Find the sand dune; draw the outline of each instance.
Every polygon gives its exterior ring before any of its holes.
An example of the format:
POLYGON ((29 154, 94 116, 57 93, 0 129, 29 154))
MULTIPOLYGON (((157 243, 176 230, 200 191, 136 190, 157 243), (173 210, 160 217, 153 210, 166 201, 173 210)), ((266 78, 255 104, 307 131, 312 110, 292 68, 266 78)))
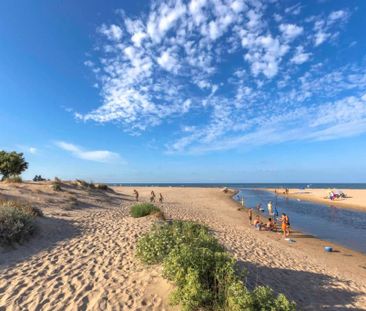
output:
MULTIPOLYGON (((154 217, 135 219, 128 216, 129 207, 133 202, 131 188, 116 188, 116 193, 90 192, 69 187, 61 193, 54 193, 45 185, 21 185, 14 189, 9 185, 0 185, 3 196, 27 199, 42 207, 47 217, 40 221, 41 231, 26 244, 10 249, 0 251, 0 309, 11 310, 170 310, 167 297, 173 286, 161 278, 159 268, 144 267, 134 257, 136 240, 155 222, 154 217), (76 197, 79 203, 70 211, 70 197, 76 197)), ((300 239, 294 244, 289 244, 281 239, 280 235, 254 231, 247 223, 246 214, 237 210, 237 204, 231 200, 230 196, 217 189, 179 188, 153 188, 157 192, 162 192, 166 200, 161 207, 169 218, 197 220, 210 226, 221 241, 249 271, 246 281, 249 287, 261 284, 266 284, 294 299, 301 309, 311 310, 345 308, 366 309, 366 256, 349 250, 338 247, 339 253, 325 254, 322 250, 322 242, 316 239, 300 239)), ((138 188, 141 198, 147 200, 151 188, 138 188)))
MULTIPOLYGON (((130 202, 116 195, 112 195, 114 201, 124 202, 123 207, 118 204, 112 205, 101 205, 97 207, 86 209, 78 209, 65 213, 61 213, 64 220, 59 224, 58 228, 48 228, 45 223, 54 224, 54 217, 50 216, 46 220, 42 220, 41 232, 26 245, 19 247, 15 250, 8 249, 1 252, 0 281, 0 309, 13 310, 144 310, 162 310, 166 309, 163 299, 169 292, 170 285, 161 279, 159 272, 143 267, 134 258, 135 243, 139 236, 147 230, 153 222, 153 218, 135 219, 128 216, 130 202), (152 284, 159 284, 160 296, 152 292, 150 288, 152 284), (37 249, 31 256, 26 256, 33 246, 37 249), (51 245, 47 239, 49 234, 53 235, 51 245), (64 225, 64 221, 69 223, 68 227, 64 225), (64 230, 71 232, 59 232, 64 230), (46 249, 40 249, 43 245, 46 249)), ((48 215, 60 214, 56 206, 44 209, 48 215)), ((87 199, 83 191, 79 191, 80 200, 87 199)))

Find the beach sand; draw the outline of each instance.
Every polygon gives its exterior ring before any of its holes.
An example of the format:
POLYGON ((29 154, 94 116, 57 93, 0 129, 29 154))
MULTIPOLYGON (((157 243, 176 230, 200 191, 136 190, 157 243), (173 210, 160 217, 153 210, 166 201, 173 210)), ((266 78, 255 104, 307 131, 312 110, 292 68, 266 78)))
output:
MULTIPOLYGON (((346 198, 342 198, 334 200, 330 200, 328 197, 330 191, 335 189, 317 189, 308 188, 304 189, 289 189, 288 197, 304 200, 310 201, 318 203, 340 207, 355 209, 363 211, 366 211, 366 189, 337 189, 343 191, 347 196, 346 198)), ((284 195, 284 189, 276 189, 270 188, 269 191, 273 192, 276 190, 279 195, 284 195)))
MULTIPOLYGON (((45 184, 0 185, 1 198, 15 198, 29 201, 42 208, 47 217, 39 220, 40 230, 30 241, 13 249, 0 249, 0 310, 113 310, 179 310, 168 305, 168 294, 174 287, 160 277, 160 268, 143 266, 134 256, 136 240, 146 231, 156 219, 152 216, 136 219, 128 216, 129 205, 133 204, 132 187, 115 187, 115 193, 79 190, 68 185, 64 191, 55 193, 45 184), (75 207, 75 197, 79 203, 75 207)), ((299 309, 309 310, 354 308, 360 310, 366 308, 366 255, 297 233, 292 237, 297 243, 289 243, 283 240, 280 234, 256 231, 248 224, 247 213, 238 209, 239 205, 231 199, 232 193, 225 194, 218 188, 200 188, 142 187, 138 189, 141 200, 148 200, 151 189, 157 193, 161 192, 165 199, 161 207, 168 218, 194 220, 208 225, 219 239, 237 259, 240 265, 248 270, 246 281, 250 288, 259 285, 269 285, 277 292, 282 292, 298 303, 299 309), (327 254, 323 250, 323 245, 332 245, 337 252, 327 254)))

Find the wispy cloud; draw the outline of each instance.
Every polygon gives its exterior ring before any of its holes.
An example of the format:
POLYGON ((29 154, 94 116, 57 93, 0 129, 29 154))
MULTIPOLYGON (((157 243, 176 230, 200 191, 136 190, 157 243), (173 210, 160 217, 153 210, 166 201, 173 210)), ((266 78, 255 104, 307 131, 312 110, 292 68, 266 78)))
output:
POLYGON ((81 159, 86 160, 100 162, 108 162, 119 159, 120 157, 118 154, 110 151, 104 150, 85 150, 85 149, 71 143, 66 142, 62 141, 56 141, 55 144, 58 147, 64 150, 69 152, 74 156, 81 159))
POLYGON ((36 154, 38 150, 36 149, 38 148, 33 147, 29 147, 28 151, 30 152, 28 153, 35 154, 36 154))
POLYGON ((122 11, 117 22, 109 25, 102 25, 98 30, 102 36, 99 59, 88 60, 87 64, 95 73, 101 89, 102 104, 93 110, 76 113, 77 118, 101 123, 118 122, 127 133, 136 134, 165 123, 176 123, 178 129, 167 148, 169 152, 196 152, 227 149, 236 145, 272 143, 297 139, 330 139, 344 135, 355 135, 364 131, 363 96, 366 84, 366 74, 364 63, 346 64, 335 69, 322 54, 322 48, 336 41, 351 15, 347 8, 316 15, 298 17, 303 11, 304 6, 299 4, 287 8, 271 1, 244 0, 165 0, 153 1, 147 12, 142 12, 140 16, 131 17, 122 11), (340 118, 333 118, 332 122, 320 122, 322 113, 334 109, 340 110, 338 102, 358 112, 358 117, 353 114, 347 122, 340 118), (350 101, 357 102, 356 106, 350 105, 350 101))

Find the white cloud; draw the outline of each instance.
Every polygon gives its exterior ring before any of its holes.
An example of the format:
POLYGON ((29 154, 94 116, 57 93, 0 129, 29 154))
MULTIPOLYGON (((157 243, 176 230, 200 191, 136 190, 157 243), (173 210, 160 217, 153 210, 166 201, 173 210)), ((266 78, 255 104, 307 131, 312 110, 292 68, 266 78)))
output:
POLYGON ((81 159, 86 160, 98 162, 109 162, 114 160, 119 159, 119 155, 116 153, 110 151, 104 150, 85 150, 82 148, 73 144, 62 141, 58 141, 54 143, 58 147, 64 150, 69 152, 74 156, 81 159))
POLYGON ((348 19, 349 15, 349 13, 345 10, 337 10, 339 11, 334 11, 330 13, 328 19, 330 23, 332 23, 340 21, 346 21, 348 19))
MULTIPOLYGON (((357 97, 366 87, 366 75, 361 64, 331 70, 331 65, 321 53, 322 43, 332 42, 341 36, 342 27, 351 15, 347 9, 298 18, 298 14, 303 13, 301 2, 287 9, 280 2, 255 0, 162 0, 150 2, 148 10, 132 18, 123 13, 122 18, 114 24, 101 26, 103 39, 97 50, 99 59, 86 60, 86 64, 95 73, 101 96, 101 104, 90 111, 74 113, 79 120, 103 123, 112 122, 117 124, 127 133, 137 135, 148 129, 165 123, 178 128, 177 132, 172 131, 171 151, 206 150, 230 148, 237 143, 258 144, 295 139, 305 130, 315 137, 321 131, 332 131, 341 121, 311 127, 309 119, 317 120, 320 107, 344 97, 344 90, 357 97), (305 63, 307 71, 303 73, 300 65, 305 63), (180 124, 190 124, 186 128, 180 124)), ((360 119, 347 126, 347 131, 356 133, 360 119)))
POLYGON ((350 13, 346 10, 340 10, 338 11, 334 11, 329 14, 326 18, 321 17, 315 18, 314 28, 315 32, 314 39, 314 46, 318 46, 325 42, 325 41, 329 39, 336 39, 339 33, 336 29, 341 27, 347 22, 349 17, 350 17, 350 13))
POLYGON ((178 66, 177 62, 174 57, 173 57, 166 51, 164 51, 161 55, 161 56, 157 58, 157 61, 159 65, 163 68, 168 71, 175 72, 175 74, 178 70, 178 66))
POLYGON ((105 35, 108 39, 112 40, 117 41, 121 40, 123 34, 122 29, 118 26, 114 24, 113 24, 109 26, 103 25, 99 29, 101 33, 105 35))
POLYGON ((315 46, 318 46, 324 42, 325 42, 328 37, 330 37, 330 34, 325 32, 320 31, 315 34, 314 43, 315 41, 315 46))
POLYGON ((29 153, 34 154, 36 154, 38 150, 36 149, 38 148, 33 147, 29 147, 29 153))
POLYGON ((279 28, 283 35, 286 40, 292 40, 294 39, 301 34, 302 34, 303 30, 303 27, 298 26, 294 24, 280 24, 279 28))
POLYGON ((291 58, 291 62, 299 65, 304 63, 308 61, 311 55, 311 53, 306 53, 305 54, 304 49, 302 46, 298 46, 300 47, 297 47, 295 55, 291 58))

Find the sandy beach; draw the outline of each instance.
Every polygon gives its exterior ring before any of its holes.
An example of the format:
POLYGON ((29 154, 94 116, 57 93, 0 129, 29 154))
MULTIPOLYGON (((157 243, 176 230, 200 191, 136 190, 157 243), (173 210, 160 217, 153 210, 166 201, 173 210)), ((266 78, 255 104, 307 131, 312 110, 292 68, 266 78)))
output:
MULTIPOLYGON (((63 186, 63 191, 56 193, 45 183, 4 184, 0 183, 1 199, 25 200, 41 208, 47 217, 39 219, 39 232, 27 242, 12 248, 0 249, 0 310, 179 310, 168 305, 168 296, 173 286, 160 277, 160 268, 143 266, 134 256, 136 241, 157 219, 153 216, 135 219, 129 216, 129 208, 134 202, 131 187, 116 187, 114 192, 83 190, 70 185, 63 186)), ((159 205, 168 218, 194 220, 208 225, 219 239, 236 258, 241 266, 248 270, 246 281, 250 288, 260 284, 270 285, 276 292, 281 292, 297 302, 299 309, 306 310, 326 309, 330 310, 350 308, 360 310, 366 308, 366 255, 296 232, 293 236, 297 243, 290 243, 283 240, 279 233, 257 232, 248 224, 247 215, 231 197, 232 193, 225 194, 218 188, 202 188, 142 187, 138 189, 142 201, 147 201, 151 190, 164 195, 164 203, 159 205), (333 245, 336 252, 326 254, 323 250, 324 243, 333 245)))
MULTIPOLYGON (((350 208, 359 210, 366 211, 366 189, 337 189, 342 191, 348 196, 345 198, 341 198, 334 200, 330 200, 328 196, 329 192, 335 189, 314 189, 310 188, 304 189, 296 189, 292 188, 294 189, 289 189, 288 197, 303 200, 329 205, 346 208, 350 208)), ((266 190, 273 192, 275 192, 280 195, 285 195, 284 189, 276 189, 270 188, 266 190)))

